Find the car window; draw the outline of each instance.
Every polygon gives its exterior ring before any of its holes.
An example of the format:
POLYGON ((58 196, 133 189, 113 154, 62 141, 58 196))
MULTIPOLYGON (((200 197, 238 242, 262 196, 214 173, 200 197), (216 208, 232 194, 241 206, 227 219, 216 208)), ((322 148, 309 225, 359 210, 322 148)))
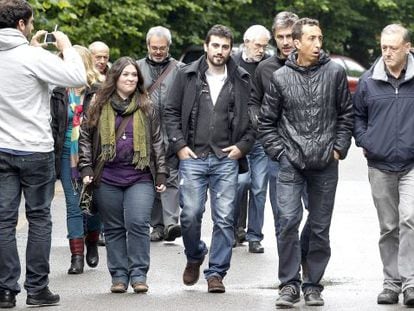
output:
POLYGON ((353 77, 359 77, 365 72, 365 68, 363 67, 359 64, 353 61, 348 59, 344 59, 345 65, 346 63, 347 74, 353 77))
MULTIPOLYGON (((347 69, 346 67, 345 64, 341 58, 332 57, 331 60, 337 63, 342 66, 346 71, 347 69)), ((347 73, 348 75, 348 72, 347 73)))

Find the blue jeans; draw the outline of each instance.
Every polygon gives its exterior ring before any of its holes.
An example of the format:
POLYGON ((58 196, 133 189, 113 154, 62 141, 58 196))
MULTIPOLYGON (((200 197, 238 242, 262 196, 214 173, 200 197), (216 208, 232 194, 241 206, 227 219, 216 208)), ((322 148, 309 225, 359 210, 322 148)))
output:
POLYGON ((274 220, 275 231, 276 233, 278 229, 277 220, 278 222, 277 193, 277 178, 279 171, 279 163, 280 162, 269 159, 268 162, 268 169, 269 191, 269 197, 272 209, 274 220))
POLYGON ((180 216, 184 246, 188 262, 193 262, 200 261, 207 253, 207 248, 205 243, 201 239, 201 227, 203 214, 205 210, 205 204, 207 197, 207 190, 209 187, 212 219, 214 224, 210 249, 209 267, 203 271, 206 279, 214 275, 224 277, 230 265, 234 235, 233 228, 234 202, 236 192, 238 169, 238 161, 227 158, 220 159, 211 153, 206 159, 189 159, 181 160, 179 165, 180 187, 180 199, 182 206, 182 211, 180 216))
POLYGON ((61 160, 61 181, 65 197, 67 214, 66 216, 68 236, 66 237, 69 239, 84 238, 85 232, 99 231, 101 226, 98 214, 92 216, 83 214, 79 206, 80 189, 75 189, 72 183, 70 161, 70 148, 63 148, 61 160), (87 229, 84 231, 85 224, 87 229))
POLYGON ((152 182, 147 182, 137 183, 127 187, 114 186, 102 182, 96 189, 94 193, 96 202, 103 222, 106 243, 107 255, 107 265, 112 278, 113 283, 133 284, 137 282, 146 282, 146 278, 150 262, 150 227, 151 211, 155 195, 155 190, 152 182))
POLYGON ((279 279, 282 287, 288 284, 292 284, 299 288, 301 282, 299 273, 301 262, 305 267, 307 274, 302 286, 304 293, 309 287, 323 288, 320 282, 330 258, 331 253, 329 237, 329 232, 334 204, 338 175, 338 161, 334 160, 323 170, 299 170, 290 163, 286 156, 282 156, 279 163, 280 167, 277 183, 278 195, 277 199, 278 207, 279 228, 277 235, 279 262, 279 279), (302 218, 303 210, 301 199, 305 183, 308 191, 308 221, 310 231, 308 247, 305 261, 303 261, 298 233, 298 229, 302 218))
POLYGON ((246 236, 246 241, 259 241, 263 240, 262 230, 264 221, 264 211, 266 200, 268 177, 268 158, 260 142, 256 141, 251 151, 248 156, 249 164, 249 170, 251 182, 249 197, 248 216, 248 228, 246 236))
POLYGON ((0 152, 0 289, 9 290, 16 293, 20 292, 18 281, 21 273, 21 269, 16 242, 16 228, 18 220, 18 212, 22 191, 24 195, 26 215, 29 227, 26 254, 26 278, 24 286, 28 293, 37 293, 48 285, 49 263, 51 244, 51 236, 52 226, 50 210, 51 202, 54 196, 55 177, 54 158, 54 152, 42 153, 34 153, 30 155, 18 156, 0 152))

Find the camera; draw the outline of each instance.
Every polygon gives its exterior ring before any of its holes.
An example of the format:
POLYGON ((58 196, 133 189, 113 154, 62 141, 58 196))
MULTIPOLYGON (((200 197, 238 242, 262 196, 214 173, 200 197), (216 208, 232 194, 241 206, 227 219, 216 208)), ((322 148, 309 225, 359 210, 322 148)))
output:
POLYGON ((44 43, 49 44, 56 42, 56 40, 55 36, 51 33, 47 33, 45 36, 44 43))

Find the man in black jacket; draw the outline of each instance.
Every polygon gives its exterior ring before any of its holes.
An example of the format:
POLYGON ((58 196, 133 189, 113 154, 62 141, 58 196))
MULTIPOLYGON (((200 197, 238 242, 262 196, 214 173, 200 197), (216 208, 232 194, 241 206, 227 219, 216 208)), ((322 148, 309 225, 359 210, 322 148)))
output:
POLYGON ((382 57, 361 77, 354 98, 355 124, 354 133, 356 144, 363 148, 369 167, 369 179, 371 186, 373 199, 377 212, 381 233, 379 243, 380 254, 383 265, 383 291, 378 295, 377 304, 398 304, 399 295, 402 289, 404 296, 404 305, 414 306, 414 250, 413 246, 414 236, 414 124, 414 59, 410 52, 410 38, 408 30, 399 24, 391 24, 384 28, 381 35, 381 43, 382 57))
POLYGON ((292 307, 300 298, 299 287, 302 281, 299 275, 301 260, 307 271, 303 279, 302 287, 306 305, 317 306, 324 304, 321 294, 323 287, 320 283, 330 257, 329 231, 338 177, 338 160, 345 158, 351 142, 352 128, 352 105, 345 72, 343 68, 331 61, 321 48, 322 44, 322 34, 318 21, 303 17, 293 25, 292 35, 297 52, 290 54, 284 66, 274 73, 268 90, 265 95, 259 118, 259 135, 266 152, 272 160, 278 160, 280 165, 277 183, 278 226, 277 237, 279 260, 280 293, 276 303, 277 307, 292 307), (300 201, 305 182, 308 188, 308 221, 310 228, 309 246, 303 262, 298 234, 298 230, 303 211, 300 201))
POLYGON ((198 60, 179 69, 170 94, 164 114, 171 152, 174 157, 179 159, 180 195, 182 210, 180 217, 187 264, 183 276, 184 285, 193 285, 198 281, 200 267, 207 252, 207 245, 200 239, 202 218, 205 207, 207 187, 210 191, 211 210, 214 225, 210 253, 209 267, 204 271, 208 284, 208 291, 214 293, 224 293, 225 289, 222 280, 230 266, 234 236, 233 227, 234 199, 236 190, 239 162, 249 151, 254 141, 254 134, 250 126, 247 106, 249 95, 249 76, 247 72, 236 65, 230 57, 233 40, 232 32, 226 26, 216 25, 209 30, 204 45, 205 55, 198 60))

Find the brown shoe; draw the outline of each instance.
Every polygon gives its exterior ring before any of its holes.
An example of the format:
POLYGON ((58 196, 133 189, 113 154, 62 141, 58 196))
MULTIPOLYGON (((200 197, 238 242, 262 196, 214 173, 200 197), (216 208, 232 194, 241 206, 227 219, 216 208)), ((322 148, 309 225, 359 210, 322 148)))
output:
POLYGON ((200 267, 203 263, 204 257, 200 261, 194 262, 187 262, 183 275, 183 281, 185 285, 190 286, 196 284, 199 279, 200 271, 200 267))
POLYGON ((113 293, 125 293, 127 290, 127 286, 123 283, 115 283, 111 285, 110 291, 113 293))
POLYGON ((209 278, 208 277, 207 283, 208 281, 208 292, 211 293, 224 293, 225 291, 225 287, 223 283, 222 282, 222 278, 217 276, 213 276, 209 278))
POLYGON ((148 290, 148 285, 145 283, 141 282, 137 282, 137 283, 132 284, 133 289, 135 293, 146 293, 148 290))

